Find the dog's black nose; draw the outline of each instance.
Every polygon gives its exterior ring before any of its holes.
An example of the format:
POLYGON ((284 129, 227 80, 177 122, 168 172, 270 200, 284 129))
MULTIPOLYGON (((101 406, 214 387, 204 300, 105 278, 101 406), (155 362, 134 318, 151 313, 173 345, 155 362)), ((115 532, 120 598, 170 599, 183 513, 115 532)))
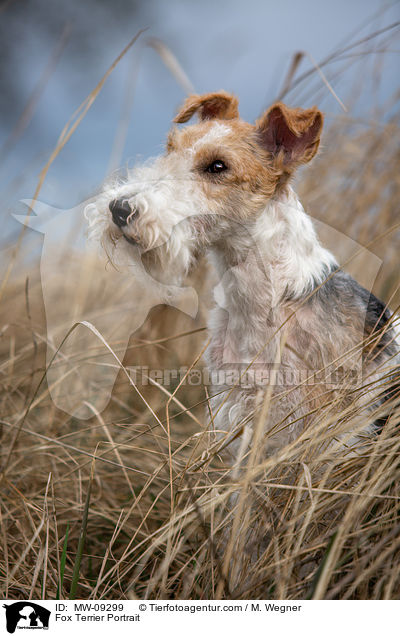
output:
POLYGON ((122 227, 126 225, 128 216, 133 212, 126 199, 115 199, 110 202, 109 207, 110 211, 112 214, 113 221, 117 226, 122 227))

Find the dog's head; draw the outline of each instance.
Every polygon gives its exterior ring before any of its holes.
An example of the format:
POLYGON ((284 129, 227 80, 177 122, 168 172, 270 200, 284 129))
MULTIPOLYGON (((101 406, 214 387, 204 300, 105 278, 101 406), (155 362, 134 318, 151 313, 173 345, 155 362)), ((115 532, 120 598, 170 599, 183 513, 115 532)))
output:
POLYGON ((223 91, 201 96, 193 95, 187 98, 174 120, 175 124, 187 123, 196 113, 199 121, 186 127, 174 126, 168 136, 165 154, 132 170, 124 181, 106 187, 98 199, 86 212, 93 233, 103 241, 111 257, 118 250, 134 250, 149 261, 158 264, 158 269, 173 269, 178 276, 187 272, 199 253, 234 232, 234 225, 245 226, 257 219, 268 203, 285 185, 296 167, 309 161, 316 154, 319 144, 323 119, 322 115, 315 107, 307 110, 293 109, 278 103, 269 108, 254 125, 239 119, 237 98, 223 91))

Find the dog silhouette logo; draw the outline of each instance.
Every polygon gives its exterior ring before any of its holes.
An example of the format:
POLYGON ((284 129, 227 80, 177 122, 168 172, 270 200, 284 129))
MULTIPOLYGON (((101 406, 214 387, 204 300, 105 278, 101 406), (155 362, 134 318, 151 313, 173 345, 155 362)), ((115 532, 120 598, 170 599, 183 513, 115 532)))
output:
POLYGON ((104 250, 100 251, 96 242, 86 241, 87 222, 83 214, 83 207, 89 205, 89 201, 68 210, 57 209, 38 201, 25 200, 21 203, 34 210, 31 215, 13 215, 15 219, 31 229, 43 234, 43 243, 40 267, 41 284, 46 315, 47 335, 46 374, 50 395, 56 406, 76 418, 84 420, 93 417, 93 407, 100 412, 107 407, 120 367, 112 350, 104 346, 104 342, 118 342, 119 354, 122 360, 130 338, 144 323, 152 308, 164 304, 175 308, 194 319, 197 314, 199 301, 197 293, 191 286, 183 286, 156 281, 146 270, 139 257, 133 262, 129 254, 112 267, 108 267, 104 250), (60 320, 59 304, 53 301, 61 293, 66 300, 60 320), (82 360, 82 351, 94 351, 93 346, 96 350, 96 365, 91 357, 82 360), (60 249, 61 238, 71 236, 67 251, 60 249), (64 341, 68 328, 78 322, 82 323, 64 341), (90 291, 79 282, 86 280, 85 275, 90 277, 90 291), (62 291, 55 272, 62 272, 62 291), (88 322, 94 325, 96 332, 89 327, 88 322), (64 389, 59 391, 60 381, 64 389), (62 348, 54 357, 58 347, 62 348))
POLYGON ((6 628, 8 633, 13 634, 16 629, 48 629, 50 616, 51 612, 47 609, 35 603, 28 601, 22 601, 3 606, 6 612, 6 628))

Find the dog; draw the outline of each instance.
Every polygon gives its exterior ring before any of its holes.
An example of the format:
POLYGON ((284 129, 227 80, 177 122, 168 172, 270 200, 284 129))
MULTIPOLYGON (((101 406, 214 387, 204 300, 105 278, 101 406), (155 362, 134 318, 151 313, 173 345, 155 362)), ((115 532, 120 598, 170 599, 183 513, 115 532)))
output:
POLYGON ((206 253, 220 280, 215 293, 217 301, 208 319, 210 342, 205 355, 210 378, 218 378, 211 392, 210 407, 215 427, 224 435, 225 444, 236 456, 249 446, 257 417, 263 417, 262 434, 257 443, 271 452, 296 438, 322 416, 333 425, 352 411, 352 424, 345 442, 350 444, 359 434, 372 433, 385 423, 398 388, 392 384, 399 358, 399 347, 390 310, 340 268, 332 254, 319 243, 314 227, 290 184, 296 169, 312 160, 319 148, 324 116, 316 107, 303 110, 275 102, 253 125, 240 119, 236 97, 224 91, 188 97, 176 116, 163 155, 131 170, 125 179, 108 184, 86 212, 90 236, 101 242, 112 262, 140 261, 156 280, 179 285, 206 253), (199 122, 182 127, 196 114, 199 122))

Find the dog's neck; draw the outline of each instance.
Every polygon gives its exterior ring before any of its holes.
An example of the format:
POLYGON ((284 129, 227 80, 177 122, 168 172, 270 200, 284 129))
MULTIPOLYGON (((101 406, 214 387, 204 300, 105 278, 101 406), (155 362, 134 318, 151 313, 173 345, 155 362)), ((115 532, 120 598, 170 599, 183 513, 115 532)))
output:
POLYGON ((232 231, 217 245, 212 249, 212 258, 217 270, 225 297, 225 303, 251 313, 260 305, 265 315, 266 307, 275 308, 285 300, 299 299, 311 292, 314 287, 322 283, 336 263, 334 256, 319 243, 311 220, 305 212, 298 198, 291 188, 287 187, 278 197, 270 201, 257 219, 250 224, 233 226, 232 231))

